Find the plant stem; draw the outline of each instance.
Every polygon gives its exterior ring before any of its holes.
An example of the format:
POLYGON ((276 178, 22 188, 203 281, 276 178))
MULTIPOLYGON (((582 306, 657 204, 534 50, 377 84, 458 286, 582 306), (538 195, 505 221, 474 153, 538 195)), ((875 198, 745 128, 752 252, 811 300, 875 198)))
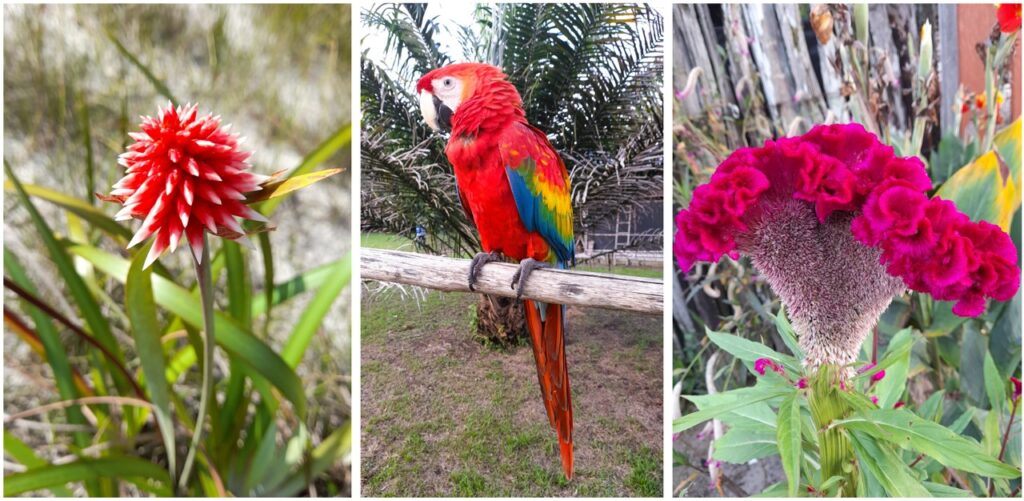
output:
MULTIPOLYGON (((998 457, 998 461, 1002 462, 1005 454, 1006 448, 1011 431, 1012 423, 1013 425, 1020 400, 1020 396, 1014 399, 1009 421, 1007 424, 1002 440, 1001 447, 998 457)), ((993 497, 994 491, 995 483, 990 481, 989 490, 989 497, 993 497)))
POLYGON ((179 490, 184 491, 187 485, 195 458, 202 436, 213 384, 212 377, 213 357, 215 346, 212 280, 210 266, 210 259, 207 236, 204 231, 201 257, 193 256, 203 309, 204 329, 204 349, 202 371, 202 383, 198 413, 190 446, 179 482, 179 490))
POLYGON ((812 418, 818 433, 820 466, 822 478, 827 479, 833 476, 841 476, 845 479, 840 490, 840 496, 854 496, 856 492, 856 471, 844 472, 844 465, 854 462, 853 450, 848 437, 842 429, 829 426, 834 421, 847 417, 851 410, 838 393, 845 369, 824 363, 811 378, 808 400, 812 418))

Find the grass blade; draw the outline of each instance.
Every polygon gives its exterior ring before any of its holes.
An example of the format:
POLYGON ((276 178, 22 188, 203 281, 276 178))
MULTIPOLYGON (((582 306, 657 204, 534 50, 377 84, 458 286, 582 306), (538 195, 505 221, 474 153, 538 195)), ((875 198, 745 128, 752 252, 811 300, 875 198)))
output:
POLYGON ((165 375, 166 369, 163 348, 159 336, 160 330, 157 319, 157 313, 152 290, 152 270, 142 269, 149 246, 146 246, 137 253, 131 263, 125 286, 125 302, 137 353, 145 376, 150 397, 167 453, 170 474, 172 481, 177 471, 175 453, 174 426, 171 416, 170 390, 165 375))

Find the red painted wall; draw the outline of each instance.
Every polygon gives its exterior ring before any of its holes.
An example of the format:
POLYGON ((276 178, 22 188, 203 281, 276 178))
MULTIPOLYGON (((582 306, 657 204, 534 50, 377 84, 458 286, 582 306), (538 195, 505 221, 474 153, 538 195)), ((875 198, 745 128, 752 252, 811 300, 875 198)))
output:
MULTIPOLYGON (((996 6, 990 4, 959 4, 957 10, 959 51, 959 70, 961 82, 968 92, 981 93, 985 89, 984 63, 978 55, 975 49, 975 45, 989 36, 994 25, 997 21, 996 14, 996 6)), ((1013 91, 1011 107, 1012 116, 1009 122, 1021 115, 1021 46, 1020 35, 1018 35, 1016 51, 1013 58, 1012 74, 1013 82, 1013 91)))

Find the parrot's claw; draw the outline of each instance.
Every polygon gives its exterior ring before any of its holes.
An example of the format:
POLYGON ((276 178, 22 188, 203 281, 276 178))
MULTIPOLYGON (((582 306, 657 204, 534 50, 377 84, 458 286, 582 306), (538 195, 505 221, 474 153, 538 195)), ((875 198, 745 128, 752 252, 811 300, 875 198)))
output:
POLYGON ((470 291, 475 292, 475 284, 481 268, 487 263, 500 260, 500 255, 496 250, 491 252, 481 252, 476 254, 472 259, 468 276, 468 284, 470 291))
POLYGON ((528 277, 535 269, 550 268, 551 264, 530 258, 520 261, 520 266, 512 278, 511 288, 516 290, 516 295, 517 299, 522 299, 523 290, 528 277))

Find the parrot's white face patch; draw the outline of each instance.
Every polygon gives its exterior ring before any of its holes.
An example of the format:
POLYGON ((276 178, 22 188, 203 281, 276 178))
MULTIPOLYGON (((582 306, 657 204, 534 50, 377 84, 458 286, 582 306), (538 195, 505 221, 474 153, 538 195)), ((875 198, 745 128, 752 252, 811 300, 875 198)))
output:
POLYGON ((450 109, 453 114, 457 111, 458 106, 461 104, 463 89, 463 82, 457 78, 453 77, 443 77, 431 81, 434 93, 441 101, 446 106, 450 109))
POLYGON ((426 90, 422 90, 419 95, 419 100, 421 112, 425 123, 433 130, 438 130, 437 113, 433 100, 433 94, 426 90))

